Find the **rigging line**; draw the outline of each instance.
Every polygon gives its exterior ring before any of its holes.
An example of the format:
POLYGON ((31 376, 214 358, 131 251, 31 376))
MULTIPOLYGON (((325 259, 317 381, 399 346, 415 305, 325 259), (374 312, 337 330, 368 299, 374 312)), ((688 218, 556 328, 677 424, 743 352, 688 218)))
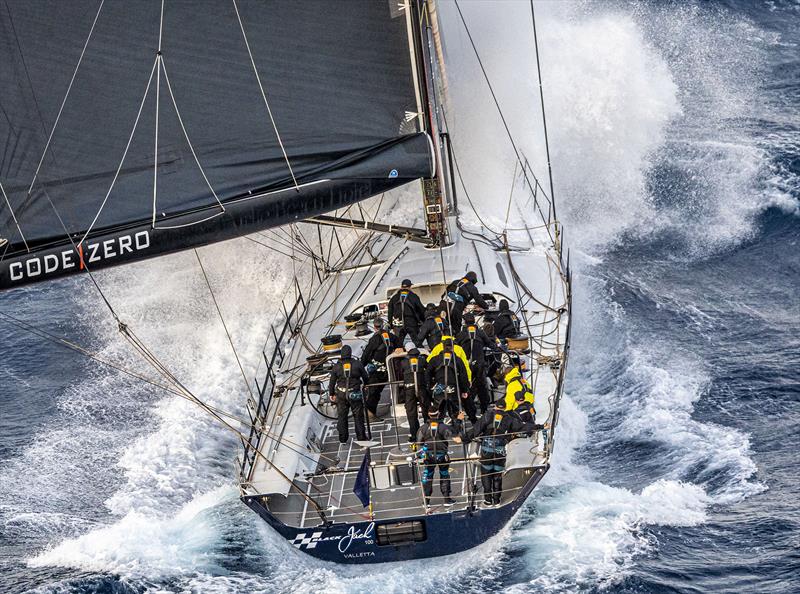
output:
POLYGON ((0 311, 0 316, 4 318, 7 322, 38 337, 83 355, 101 364, 114 369, 129 376, 140 380, 153 386, 175 394, 180 395, 174 388, 157 382, 138 373, 125 368, 108 360, 101 358, 97 354, 74 342, 55 335, 4 312, 0 311))
POLYGON ((159 117, 160 115, 160 91, 161 69, 164 8, 165 0, 161 0, 158 45, 155 62, 156 68, 156 85, 155 108, 154 154, 153 179, 153 197, 152 228, 155 229, 156 222, 157 200, 158 164, 159 117))
POLYGON ((138 126, 146 99, 151 85, 154 72, 158 61, 154 60, 145 90, 130 134, 121 159, 113 177, 109 188, 94 218, 81 239, 78 243, 81 244, 85 241, 99 218, 107 202, 120 173, 130 148, 136 130, 138 126))
POLYGON ((180 125, 185 138, 195 161, 206 184, 224 213, 225 208, 211 184, 201 164, 190 139, 179 110, 177 104, 166 68, 165 63, 162 56, 161 63, 161 67, 163 70, 164 76, 168 91, 180 125))
POLYGON ((232 0, 233 5, 236 15, 243 37, 254 73, 256 77, 260 91, 276 136, 288 168, 296 189, 299 193, 300 190, 283 143, 273 116, 260 76, 258 72, 238 7, 237 0, 232 0))
MULTIPOLYGON (((523 164, 522 158, 510 130, 497 98, 475 44, 460 7, 459 0, 454 0, 461 21, 464 27, 473 50, 476 57, 501 119, 510 142, 520 164, 523 164)), ((525 179, 531 189, 534 189, 528 178, 527 171, 523 168, 525 172, 525 179)), ((533 175, 535 183, 541 187, 537 177, 533 175)), ((546 191, 542 188, 543 193, 547 196, 546 191)))
POLYGON ((279 250, 274 247, 267 244, 259 241, 249 236, 244 236, 244 238, 252 242, 264 247, 272 252, 275 252, 288 258, 293 258, 295 257, 279 250))
POLYGON ((530 0, 531 15, 535 50, 538 79, 538 83, 540 94, 540 100, 542 115, 543 130, 545 143, 550 190, 550 196, 553 207, 553 218, 556 218, 554 189, 551 162, 546 121, 540 61, 534 6, 534 0, 530 0))
POLYGON ((204 402, 195 396, 152 354, 136 335, 125 327, 122 332, 130 341, 151 364, 162 371, 172 381, 189 395, 195 403, 203 409, 225 427, 239 437, 243 444, 248 444, 252 447, 255 454, 260 457, 268 464, 283 478, 303 496, 314 508, 323 521, 328 522, 323 511, 318 504, 301 489, 270 460, 255 447, 243 433, 215 412, 204 402))
MULTIPOLYGON (((104 358, 73 341, 60 337, 4 312, 0 311, 0 316, 7 322, 42 339, 80 354, 102 365, 106 366, 126 375, 169 393, 193 402, 192 398, 173 387, 158 382, 143 375, 104 358)), ((212 405, 206 405, 211 409, 221 415, 246 425, 251 422, 212 405)))
POLYGON ((19 232, 27 252, 31 252, 25 237, 21 229, 18 221, 7 195, 4 187, 0 181, 0 189, 16 226, 19 232))
POLYGON ((52 140, 78 72, 90 40, 103 7, 105 0, 101 0, 96 14, 93 21, 88 35, 86 39, 71 78, 65 95, 62 101, 58 112, 44 149, 27 192, 27 197, 29 198, 52 140))
POLYGON ((242 375, 245 384, 252 399, 255 399, 248 379, 242 365, 226 323, 220 309, 209 280, 197 249, 195 247, 194 252, 216 309, 224 329, 234 355, 242 375))
POLYGON ((514 172, 512 178, 512 182, 509 196, 507 206, 505 219, 504 226, 504 232, 507 231, 507 228, 513 196, 514 189, 516 182, 517 173, 519 164, 516 161, 514 164, 514 172))
MULTIPOLYGON (((257 235, 263 238, 267 241, 272 241, 285 249, 291 250, 291 244, 285 240, 276 233, 271 233, 272 236, 267 235, 266 233, 261 232, 257 232, 253 235, 257 235)), ((309 257, 311 257, 307 254, 303 254, 309 257)))
MULTIPOLYGON (((91 281, 116 322, 121 329, 124 325, 95 278, 87 263, 83 262, 83 266, 87 273, 91 281)), ((76 253, 80 253, 78 246, 69 232, 60 214, 45 187, 43 185, 43 193, 56 216, 64 232, 67 239, 70 243, 76 253)))

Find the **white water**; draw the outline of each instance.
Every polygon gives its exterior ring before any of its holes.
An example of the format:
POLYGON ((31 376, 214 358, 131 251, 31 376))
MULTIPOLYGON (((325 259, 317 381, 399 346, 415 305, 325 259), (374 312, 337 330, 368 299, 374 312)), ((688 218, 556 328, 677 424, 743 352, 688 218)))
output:
MULTIPOLYGON (((333 592, 433 590, 448 582, 478 592, 501 573, 511 554, 521 554, 527 568, 508 590, 570 590, 590 584, 616 582, 631 571, 637 557, 659 546, 648 526, 690 526, 705 521, 711 504, 735 500, 761 488, 750 479, 755 467, 745 438, 725 427, 692 421, 693 407, 707 385, 706 369, 692 352, 674 358, 673 345, 651 343, 645 328, 633 328, 592 270, 602 267, 603 252, 629 234, 643 237, 668 229, 684 229, 677 209, 658 207, 646 187, 649 168, 691 146, 696 175, 707 182, 695 196, 684 197, 708 233, 690 225, 685 231, 691 247, 701 252, 748 236, 753 214, 783 194, 756 192, 769 172, 760 149, 742 137, 711 145, 720 129, 695 114, 709 115, 708 103, 724 104, 729 115, 742 107, 742 88, 733 73, 754 58, 749 53, 719 62, 715 46, 725 28, 684 9, 629 15, 594 6, 572 9, 557 4, 539 12, 539 26, 559 208, 577 264, 574 349, 553 467, 517 528, 462 556, 381 568, 377 583, 372 569, 333 567, 298 555, 236 501, 232 460, 238 444, 186 401, 142 389, 137 383, 121 392, 118 379, 98 371, 61 395, 67 422, 30 449, 19 464, 2 472, 3 481, 19 480, 28 464, 36 460, 35 490, 60 494, 53 500, 27 499, 45 512, 34 517, 23 499, 12 526, 27 533, 39 530, 50 547, 32 557, 29 564, 114 573, 150 584, 150 591, 262 591, 333 592), (630 490, 603 484, 596 470, 579 462, 581 447, 640 439, 657 443, 669 452, 662 477, 630 490), (713 490, 681 481, 681 470, 697 463, 723 470, 729 481, 713 490), (242 542, 258 575, 231 574, 226 544, 242 542), (680 59, 656 49, 658 35, 673 35, 680 59), (590 418, 614 419, 615 433, 603 435, 590 425, 590 418), (126 420, 110 430, 97 408, 126 420), (608 390, 609 376, 621 387, 608 390)), ((192 253, 104 273, 100 278, 123 317, 202 399, 229 410, 243 411, 244 386, 192 253)), ((464 40, 455 33, 452 9, 443 7, 451 66, 455 137, 466 180, 486 218, 502 227, 503 216, 491 215, 496 187, 509 188, 513 167, 507 144, 464 40)), ((252 372, 266 327, 292 270, 285 259, 243 239, 200 251, 248 374, 252 372)), ((543 162, 533 98, 536 91, 526 12, 518 7, 462 3, 517 140, 536 164, 543 162)), ((101 308, 94 302, 85 315, 108 356, 134 362, 101 308)))

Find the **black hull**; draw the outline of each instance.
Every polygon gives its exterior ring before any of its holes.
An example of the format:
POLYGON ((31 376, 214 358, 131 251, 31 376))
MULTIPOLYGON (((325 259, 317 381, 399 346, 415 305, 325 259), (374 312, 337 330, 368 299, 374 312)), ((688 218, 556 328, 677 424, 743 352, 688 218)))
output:
POLYGON ((242 501, 252 509, 293 546, 304 553, 326 561, 353 564, 394 562, 443 556, 462 552, 480 545, 495 535, 507 525, 548 470, 548 466, 535 469, 516 499, 500 507, 469 511, 465 510, 401 518, 384 521, 332 524, 327 527, 322 526, 300 529, 283 524, 267 509, 260 497, 242 497, 242 501), (379 545, 375 529, 382 524, 395 524, 401 521, 408 522, 417 521, 424 522, 426 537, 424 541, 395 545, 379 545))

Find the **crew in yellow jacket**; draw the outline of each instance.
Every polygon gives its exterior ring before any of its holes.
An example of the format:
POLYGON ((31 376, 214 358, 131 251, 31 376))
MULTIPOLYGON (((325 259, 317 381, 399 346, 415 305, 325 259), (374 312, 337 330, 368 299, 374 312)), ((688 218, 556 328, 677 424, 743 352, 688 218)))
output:
MULTIPOLYGON (((472 371, 467 357, 464 350, 461 346, 454 344, 453 349, 454 353, 461 359, 465 366, 470 384, 472 383, 472 371)), ((427 357, 427 361, 429 362, 438 354, 443 351, 443 342, 447 339, 453 342, 453 337, 448 335, 443 335, 439 344, 435 346, 427 357)))
POLYGON ((528 383, 522 375, 518 366, 510 369, 506 368, 504 378, 506 385, 505 401, 506 405, 506 410, 514 410, 518 405, 515 396, 517 392, 524 391, 524 400, 532 404, 534 403, 534 395, 528 383))

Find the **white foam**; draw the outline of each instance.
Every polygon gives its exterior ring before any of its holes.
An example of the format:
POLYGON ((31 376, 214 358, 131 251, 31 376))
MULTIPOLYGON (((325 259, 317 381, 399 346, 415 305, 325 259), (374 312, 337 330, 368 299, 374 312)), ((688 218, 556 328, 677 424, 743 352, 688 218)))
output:
POLYGON ((211 512, 224 501, 236 498, 236 490, 230 486, 220 488, 192 499, 173 515, 160 514, 161 518, 157 519, 147 512, 132 510, 117 522, 94 530, 74 539, 68 540, 38 555, 29 561, 30 567, 57 566, 77 568, 87 571, 120 574, 134 578, 184 574, 203 570, 207 571, 214 568, 214 550, 218 545, 225 521, 211 512))
POLYGON ((659 480, 638 493, 593 482, 588 482, 562 490, 555 495, 535 498, 537 517, 530 525, 515 532, 514 540, 525 552, 524 571, 520 574, 526 578, 508 589, 512 592, 528 591, 532 588, 544 588, 548 591, 571 591, 578 587, 595 587, 617 582, 630 572, 636 558, 657 546, 653 534, 645 530, 648 525, 691 526, 705 521, 708 499, 701 487, 674 481, 659 480))

